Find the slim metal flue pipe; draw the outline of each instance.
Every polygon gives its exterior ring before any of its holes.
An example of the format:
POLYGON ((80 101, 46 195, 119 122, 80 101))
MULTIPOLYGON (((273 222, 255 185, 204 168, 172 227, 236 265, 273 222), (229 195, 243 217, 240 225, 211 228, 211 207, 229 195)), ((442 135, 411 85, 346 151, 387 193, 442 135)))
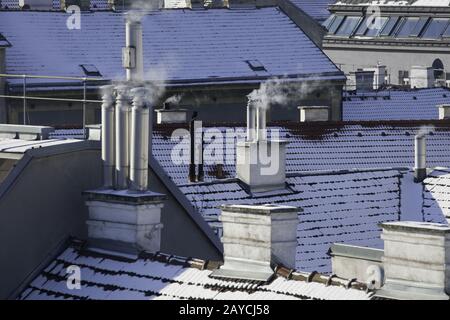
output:
POLYGON ((267 111, 265 108, 259 107, 257 109, 257 141, 266 141, 267 139, 266 121, 266 117, 267 111))
POLYGON ((141 22, 139 18, 128 14, 126 22, 126 46, 132 54, 132 58, 134 64, 126 69, 126 76, 128 81, 138 82, 142 81, 144 76, 143 55, 143 47, 142 26, 141 22))
POLYGON ((149 147, 149 117, 150 111, 146 99, 146 89, 141 87, 142 88, 136 88, 131 91, 133 98, 133 104, 131 116, 131 144, 130 157, 131 155, 130 164, 130 189, 136 191, 146 191, 148 188, 148 169, 149 147))
POLYGON ((415 159, 414 178, 415 182, 419 183, 425 180, 427 176, 426 153, 426 136, 423 134, 419 134, 415 136, 415 159))
POLYGON ((250 100, 248 101, 247 110, 247 141, 254 141, 256 138, 256 108, 254 102, 255 101, 250 100))
POLYGON ((116 149, 116 189, 121 190, 128 188, 129 178, 130 156, 130 144, 129 140, 130 122, 130 116, 131 108, 129 94, 129 87, 121 86, 117 88, 115 119, 116 131, 115 137, 116 149))
POLYGON ((102 95, 101 118, 102 116, 101 136, 102 152, 101 150, 103 169, 103 186, 106 188, 110 188, 114 187, 115 155, 115 118, 114 120, 115 110, 114 87, 115 86, 110 85, 101 87, 102 95))

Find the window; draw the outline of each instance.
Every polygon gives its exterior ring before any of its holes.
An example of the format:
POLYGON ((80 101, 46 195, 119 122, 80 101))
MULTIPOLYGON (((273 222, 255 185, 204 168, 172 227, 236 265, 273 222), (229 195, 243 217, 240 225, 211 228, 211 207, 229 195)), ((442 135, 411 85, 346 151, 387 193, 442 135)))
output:
POLYGON ((345 17, 346 16, 336 16, 332 23, 331 24, 329 28, 329 33, 333 35, 340 26, 345 17))
POLYGON ((356 36, 363 36, 366 32, 368 28, 368 26, 367 22, 369 18, 370 17, 365 17, 359 26, 355 33, 356 36))
POLYGON ((405 80, 409 78, 409 71, 399 70, 399 84, 401 85, 405 85, 406 83, 406 81, 405 80))
POLYGON ((343 36, 349 36, 353 34, 353 32, 361 19, 361 17, 349 16, 348 15, 336 33, 336 35, 343 36))
POLYGON ((369 25, 368 29, 365 35, 369 37, 373 37, 378 36, 381 30, 387 21, 389 19, 386 17, 376 17, 369 25))
POLYGON ((400 18, 398 17, 390 17, 383 28, 379 35, 382 36, 390 36, 397 25, 400 18))
POLYGON ((396 37, 402 37, 419 36, 426 23, 428 19, 429 18, 403 18, 402 21, 402 25, 401 25, 399 30, 396 35, 396 37))
POLYGON ((332 14, 334 15, 330 15, 326 20, 326 21, 323 22, 322 26, 323 26, 327 29, 329 29, 330 26, 334 20, 336 16, 337 15, 332 14))
POLYGON ((444 31, 450 20, 449 19, 441 18, 433 18, 432 20, 426 29, 422 37, 426 39, 437 39, 441 37, 444 31))

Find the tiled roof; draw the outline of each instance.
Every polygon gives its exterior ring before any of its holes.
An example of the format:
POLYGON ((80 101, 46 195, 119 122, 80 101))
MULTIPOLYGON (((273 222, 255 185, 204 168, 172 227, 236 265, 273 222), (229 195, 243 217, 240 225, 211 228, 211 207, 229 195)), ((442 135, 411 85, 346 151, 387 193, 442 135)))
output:
POLYGON ((450 169, 437 169, 430 173, 429 177, 424 182, 424 196, 423 213, 426 220, 432 222, 441 223, 445 223, 444 217, 450 218, 450 169))
MULTIPOLYGON (((106 0, 90 0, 90 10, 102 10, 109 9, 108 1, 106 0)), ((19 9, 19 0, 0 0, 1 8, 14 9, 19 9)), ((53 0, 53 10, 60 10, 61 6, 60 4, 61 4, 60 0, 53 0)))
MULTIPOLYGON (((450 127, 448 123, 436 121, 401 121, 399 122, 380 122, 303 124, 293 123, 286 123, 271 126, 270 129, 279 129, 281 138, 288 140, 286 169, 288 173, 337 170, 407 167, 412 168, 414 164, 414 137, 420 130, 429 129, 432 134, 428 136, 427 143, 428 149, 427 160, 430 167, 450 167, 450 127)), ((176 184, 185 184, 188 176, 188 165, 182 165, 174 164, 171 160, 171 152, 178 141, 171 141, 171 134, 178 126, 165 125, 154 127, 153 154, 176 184)), ((235 141, 226 139, 226 148, 231 155, 230 160, 224 164, 225 178, 235 178, 234 154, 235 148, 235 141)), ((224 133, 228 130, 236 132, 246 132, 243 126, 231 124, 227 126, 219 124, 217 126, 204 124, 205 128, 212 126, 224 133)), ((205 165, 205 181, 211 181, 216 179, 214 165, 205 165)), ((188 144, 188 139, 183 141, 188 144)))
POLYGON ((440 7, 445 6, 450 6, 450 0, 340 0, 336 2, 336 5, 361 5, 368 6, 366 5, 391 6, 436 6, 440 7))
POLYGON ((203 261, 163 255, 141 254, 139 258, 134 260, 126 260, 87 251, 72 246, 67 249, 48 266, 43 271, 21 294, 20 299, 31 300, 59 299, 134 300, 177 299, 250 300, 313 299, 368 300, 372 294, 366 292, 364 285, 356 282, 347 289, 348 280, 333 278, 331 285, 327 285, 328 277, 322 276, 318 274, 313 277, 311 282, 306 282, 309 274, 293 272, 289 280, 282 274, 289 275, 289 270, 279 269, 273 280, 267 283, 249 282, 238 280, 223 280, 211 278, 212 270, 216 268, 219 264, 203 261), (67 286, 68 275, 67 266, 79 266, 81 273, 81 290, 70 290, 67 286))
MULTIPOLYGON (((344 79, 343 75, 333 64, 293 22, 276 7, 249 10, 239 9, 234 10, 222 9, 200 10, 161 10, 148 13, 143 19, 145 69, 149 80, 164 80, 177 83, 203 83, 260 81, 272 76, 287 76, 310 77, 328 79, 344 79), (253 71, 245 61, 258 59, 268 72, 253 71)), ((121 60, 121 51, 124 44, 124 18, 122 14, 108 11, 82 13, 81 30, 69 30, 66 26, 68 14, 60 12, 15 12, 1 11, 0 16, 0 29, 12 44, 7 57, 7 72, 17 74, 84 76, 80 64, 94 64, 105 79, 116 79, 125 78, 121 60)))
POLYGON ((439 119, 438 104, 450 104, 450 90, 446 88, 427 88, 429 89, 405 90, 387 90, 370 93, 353 94, 349 93, 344 94, 343 105, 343 120, 348 121, 393 120, 414 120, 439 119))
POLYGON ((10 44, 4 36, 0 33, 0 47, 10 46, 10 44))
POLYGON ((400 205, 399 178, 401 174, 395 170, 385 171, 341 173, 332 173, 320 175, 294 175, 287 178, 288 189, 277 192, 254 194, 248 194, 238 181, 197 184, 187 184, 179 187, 207 222, 220 233, 220 204, 279 204, 303 208, 303 212, 299 214, 297 237, 298 242, 296 262, 296 269, 309 272, 316 271, 327 273, 331 272, 331 262, 327 252, 333 243, 342 243, 379 248, 383 246, 380 234, 379 222, 396 221, 400 219, 399 209, 400 205))
POLYGON ((327 19, 329 17, 330 13, 327 8, 331 4, 335 2, 335 0, 291 0, 292 4, 293 3, 309 15, 315 19, 319 21, 323 21, 327 19))

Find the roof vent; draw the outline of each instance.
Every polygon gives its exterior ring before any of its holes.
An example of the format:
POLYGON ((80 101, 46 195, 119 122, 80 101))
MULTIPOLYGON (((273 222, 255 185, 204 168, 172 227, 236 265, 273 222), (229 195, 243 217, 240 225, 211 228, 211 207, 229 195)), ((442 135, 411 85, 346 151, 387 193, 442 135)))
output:
POLYGON ((300 122, 310 122, 325 121, 329 121, 330 117, 330 108, 327 106, 302 106, 298 107, 300 115, 300 122))
POLYGON ((263 64, 258 60, 246 60, 246 62, 253 71, 267 71, 263 64))
POLYGON ((383 263, 386 280, 385 285, 377 292, 376 296, 392 299, 418 299, 422 300, 437 299, 449 299, 447 294, 450 290, 450 279, 449 275, 450 267, 450 227, 446 225, 420 222, 389 222, 381 225, 383 230, 381 236, 384 241, 384 252, 383 263))
POLYGON ((97 69, 95 65, 91 64, 83 64, 79 66, 83 69, 83 71, 86 76, 101 77, 102 75, 98 69, 97 69))
POLYGON ((224 266, 213 272, 212 277, 229 278, 258 281, 268 281, 274 274, 273 268, 278 264, 294 270, 297 244, 297 236, 298 214, 302 209, 286 206, 264 205, 255 206, 249 205, 223 205, 220 219, 223 225, 224 266))
POLYGON ((439 120, 450 120, 450 105, 438 105, 439 111, 439 120))

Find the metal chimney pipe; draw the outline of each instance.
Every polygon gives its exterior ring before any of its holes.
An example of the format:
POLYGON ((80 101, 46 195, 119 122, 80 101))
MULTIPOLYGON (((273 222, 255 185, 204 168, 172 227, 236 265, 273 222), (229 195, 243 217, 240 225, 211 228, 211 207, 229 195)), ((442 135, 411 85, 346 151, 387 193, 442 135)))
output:
POLYGON ((196 176, 195 155, 195 120, 197 116, 197 112, 194 112, 191 119, 189 128, 190 134, 190 154, 189 173, 189 177, 188 175, 189 182, 195 182, 196 180, 196 176))
POLYGON ((103 169, 103 186, 106 188, 110 188, 114 187, 115 155, 115 147, 114 143, 115 125, 114 121, 115 113, 114 85, 108 85, 101 87, 102 95, 101 118, 102 116, 101 136, 102 152, 101 150, 103 169))
POLYGON ((138 82, 143 81, 144 76, 143 55, 143 46, 142 25, 139 17, 132 16, 129 14, 126 21, 126 47, 124 50, 124 65, 126 69, 126 77, 128 81, 133 81, 138 82))
POLYGON ((256 107, 254 103, 254 101, 250 100, 248 101, 247 110, 247 141, 255 141, 256 137, 256 107))
POLYGON ((414 177, 414 181, 417 183, 423 182, 427 176, 426 161, 426 136, 423 134, 419 134, 415 136, 415 160, 414 177))
POLYGON ((267 112, 265 108, 259 107, 257 109, 257 141, 266 141, 267 139, 266 120, 266 116, 267 112))
POLYGON ((131 149, 130 153, 131 157, 130 166, 130 189, 137 191, 146 191, 148 188, 148 171, 149 149, 149 120, 150 114, 149 107, 146 101, 146 89, 141 87, 131 90, 133 97, 133 105, 131 115, 131 149))
POLYGON ((131 106, 129 100, 129 89, 124 86, 117 87, 116 108, 115 116, 116 124, 116 137, 115 141, 116 145, 116 189, 127 189, 129 180, 130 148, 129 134, 130 128, 129 129, 131 106))

